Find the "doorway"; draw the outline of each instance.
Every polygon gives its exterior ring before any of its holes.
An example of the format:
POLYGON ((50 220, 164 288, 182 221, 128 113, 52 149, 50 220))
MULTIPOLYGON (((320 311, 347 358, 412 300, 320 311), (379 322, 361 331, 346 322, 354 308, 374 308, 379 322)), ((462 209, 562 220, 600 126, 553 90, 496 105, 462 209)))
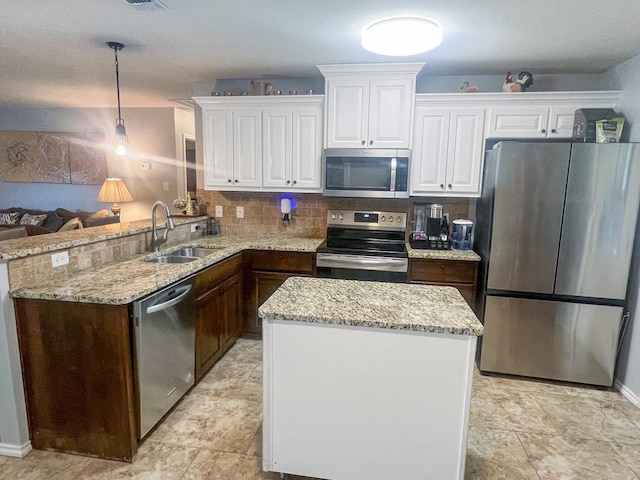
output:
POLYGON ((185 137, 184 141, 185 157, 184 155, 185 161, 184 165, 185 171, 185 186, 186 192, 196 192, 196 144, 195 139, 187 138, 185 137))

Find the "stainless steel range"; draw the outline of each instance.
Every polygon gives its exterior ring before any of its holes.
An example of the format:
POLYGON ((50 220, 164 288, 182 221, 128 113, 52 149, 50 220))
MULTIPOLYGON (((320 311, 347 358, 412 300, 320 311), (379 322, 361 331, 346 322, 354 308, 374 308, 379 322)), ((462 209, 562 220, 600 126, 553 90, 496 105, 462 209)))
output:
POLYGON ((405 237, 407 218, 406 213, 390 212, 374 212, 339 210, 329 210, 327 214, 327 238, 317 249, 317 274, 322 277, 361 280, 397 282, 405 282, 408 268, 408 256, 405 244, 405 237))

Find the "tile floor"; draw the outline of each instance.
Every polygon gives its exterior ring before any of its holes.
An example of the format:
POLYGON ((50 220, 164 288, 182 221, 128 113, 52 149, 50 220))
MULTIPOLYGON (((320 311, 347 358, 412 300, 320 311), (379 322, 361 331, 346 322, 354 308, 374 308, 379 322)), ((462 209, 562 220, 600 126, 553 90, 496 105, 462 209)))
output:
MULTIPOLYGON (((466 476, 467 480, 499 480, 640 479, 640 409, 615 392, 536 382, 476 375, 471 409, 466 476)), ((278 479, 279 475, 261 473, 261 342, 242 339, 182 401, 141 446, 132 464, 34 450, 22 460, 0 456, 0 479, 130 479, 235 480, 278 479)))

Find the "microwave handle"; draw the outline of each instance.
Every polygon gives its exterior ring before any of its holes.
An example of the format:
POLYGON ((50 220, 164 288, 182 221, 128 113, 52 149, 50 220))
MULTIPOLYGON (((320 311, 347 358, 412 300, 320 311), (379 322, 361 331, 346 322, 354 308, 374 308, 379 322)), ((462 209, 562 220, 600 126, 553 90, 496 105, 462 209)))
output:
POLYGON ((391 181, 390 190, 391 192, 395 191, 396 183, 397 162, 397 158, 391 158, 391 181))

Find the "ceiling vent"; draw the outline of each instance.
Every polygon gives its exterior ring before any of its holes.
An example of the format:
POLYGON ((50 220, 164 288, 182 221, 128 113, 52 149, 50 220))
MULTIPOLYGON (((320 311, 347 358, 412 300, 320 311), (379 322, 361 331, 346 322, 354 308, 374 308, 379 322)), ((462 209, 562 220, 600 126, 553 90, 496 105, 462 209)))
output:
POLYGON ((137 10, 156 10, 160 9, 165 10, 169 8, 159 0, 125 0, 130 4, 137 10))

